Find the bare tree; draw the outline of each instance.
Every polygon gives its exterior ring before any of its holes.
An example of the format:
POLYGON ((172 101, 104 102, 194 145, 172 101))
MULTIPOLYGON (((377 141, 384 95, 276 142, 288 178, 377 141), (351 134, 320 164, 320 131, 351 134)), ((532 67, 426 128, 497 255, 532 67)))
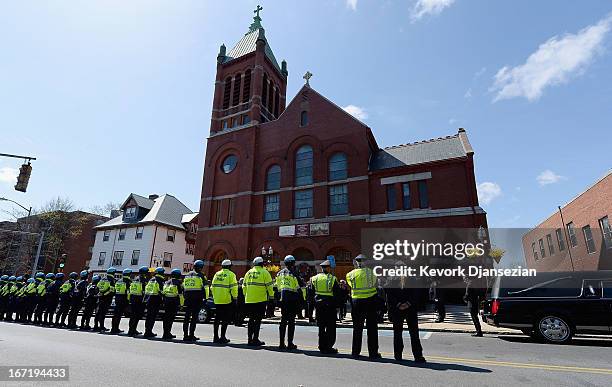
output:
POLYGON ((121 202, 117 202, 109 201, 109 202, 103 205, 95 205, 91 207, 90 206, 89 212, 102 216, 109 217, 111 213, 112 210, 117 210, 121 207, 122 203, 121 202))

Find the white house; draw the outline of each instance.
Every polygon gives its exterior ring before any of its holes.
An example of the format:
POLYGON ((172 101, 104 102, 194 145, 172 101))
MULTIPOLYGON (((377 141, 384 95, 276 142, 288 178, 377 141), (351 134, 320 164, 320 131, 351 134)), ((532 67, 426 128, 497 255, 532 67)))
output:
POLYGON ((94 227, 96 235, 89 268, 93 272, 102 272, 112 266, 119 271, 128 268, 135 270, 141 266, 154 267, 162 266, 168 274, 173 268, 179 268, 185 273, 191 270, 194 258, 195 240, 197 229, 197 215, 172 195, 167 194, 160 196, 151 194, 148 198, 131 193, 113 219, 94 227))

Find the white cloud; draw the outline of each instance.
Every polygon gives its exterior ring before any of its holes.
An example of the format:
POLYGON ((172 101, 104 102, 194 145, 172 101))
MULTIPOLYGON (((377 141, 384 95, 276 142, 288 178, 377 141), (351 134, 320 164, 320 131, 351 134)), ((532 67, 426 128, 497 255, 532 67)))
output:
POLYGON ((482 67, 481 69, 474 74, 474 79, 476 79, 483 75, 486 71, 487 69, 486 67, 482 67))
POLYGON ((459 120, 455 118, 450 118, 448 122, 449 122, 450 125, 453 125, 459 122, 459 120))
POLYGON ((351 104, 344 107, 342 109, 356 118, 360 120, 365 120, 369 117, 368 116, 367 112, 362 108, 351 104))
POLYGON ((0 182, 7 183, 16 183, 17 177, 19 172, 18 169, 13 168, 9 167, 4 167, 0 168, 0 182))
POLYGON ((484 182, 477 185, 477 191, 480 203, 487 205, 502 194, 502 190, 500 186, 496 183, 492 182, 484 182))
POLYGON ((566 180, 566 177, 559 175, 555 173, 551 170, 547 169, 548 170, 545 170, 536 177, 536 179, 540 186, 543 186, 556 183, 562 180, 566 180))
POLYGON ((495 101, 517 97, 524 97, 530 101, 537 100, 542 96, 544 89, 550 86, 565 83, 574 75, 578 75, 582 73, 594 58, 602 49, 602 42, 612 26, 612 14, 596 23, 585 28, 574 34, 567 34, 563 36, 555 36, 539 46, 537 50, 529 56, 524 64, 511 68, 507 66, 500 69, 494 77, 494 83, 490 90, 496 92, 495 101))
POLYGON ((472 89, 470 88, 465 92, 464 97, 464 98, 469 99, 473 98, 472 97, 472 89))
POLYGON ((436 15, 442 12, 446 8, 452 5, 456 0, 418 0, 412 9, 411 14, 411 18, 412 22, 416 22, 426 15, 436 15))
POLYGON ((349 8, 354 11, 356 11, 357 7, 357 4, 358 0, 346 0, 346 4, 347 8, 349 8))

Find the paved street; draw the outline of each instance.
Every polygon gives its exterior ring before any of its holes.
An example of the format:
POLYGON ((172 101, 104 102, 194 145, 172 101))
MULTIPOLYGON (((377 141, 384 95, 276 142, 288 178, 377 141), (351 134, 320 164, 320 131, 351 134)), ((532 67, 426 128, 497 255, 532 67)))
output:
MULTIPOLYGON (((216 385, 316 386, 345 385, 508 385, 525 384, 542 386, 565 385, 609 386, 612 382, 612 366, 609 362, 612 340, 599 338, 577 339, 572 345, 556 346, 533 343, 523 336, 490 336, 478 339, 462 333, 421 332, 427 364, 420 367, 408 360, 400 364, 392 360, 392 331, 380 331, 381 351, 384 357, 381 361, 353 360, 350 356, 351 329, 339 328, 337 345, 341 353, 331 357, 320 355, 316 350, 316 327, 301 326, 297 328, 296 342, 300 349, 292 353, 280 352, 273 348, 277 343, 277 326, 270 324, 262 326, 262 338, 269 346, 253 350, 244 345, 246 333, 245 328, 230 327, 227 333, 232 342, 229 346, 220 346, 210 343, 212 325, 199 325, 197 334, 203 339, 197 344, 185 344, 180 341, 169 343, 158 340, 149 340, 94 333, 45 328, 0 322, 0 365, 69 365, 71 385, 216 385)), ((175 324, 174 333, 181 338, 180 324, 175 324)), ((411 359, 408 340, 405 358, 411 359)), ((157 322, 155 331, 161 331, 161 322, 157 322)))

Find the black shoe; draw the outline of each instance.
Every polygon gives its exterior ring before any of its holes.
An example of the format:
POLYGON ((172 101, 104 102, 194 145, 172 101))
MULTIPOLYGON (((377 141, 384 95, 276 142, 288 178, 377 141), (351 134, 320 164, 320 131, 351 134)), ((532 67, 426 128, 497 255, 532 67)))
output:
POLYGON ((402 355, 395 355, 394 358, 397 361, 401 361, 403 360, 402 355))
POLYGON ((351 356, 353 359, 360 359, 361 357, 361 355, 357 353, 352 353, 351 356))
POLYGON ((157 336, 157 334, 151 332, 147 332, 142 336, 145 338, 153 338, 157 336))
POLYGON ((172 335, 163 335, 162 338, 164 340, 171 340, 176 336, 172 335))
POLYGON ((376 354, 371 354, 367 357, 370 357, 368 358, 373 360, 376 359, 381 359, 382 357, 383 356, 379 353, 374 353, 376 354))
POLYGON ((191 340, 195 342, 195 341, 199 341, 200 339, 200 338, 193 335, 190 336, 191 340))
POLYGON ((295 344, 291 343, 290 342, 287 346, 287 349, 290 350, 296 350, 297 348, 297 346, 295 344))
POLYGON ((220 343, 223 344, 227 344, 231 342, 230 340, 224 337, 220 339, 220 343))
POLYGON ((106 332, 110 330, 104 327, 101 327, 99 328, 100 332, 106 332))
POLYGON ((185 336, 184 336, 182 340, 185 342, 191 342, 193 341, 191 337, 192 336, 187 336, 189 335, 185 336))
POLYGON ((286 350, 287 348, 287 347, 284 343, 280 343, 278 347, 279 350, 286 350))
POLYGON ((213 339, 213 343, 218 344, 220 344, 221 343, 219 338, 218 337, 213 339))
POLYGON ((481 332, 477 332, 471 335, 473 337, 483 337, 483 333, 481 332))
POLYGON ((264 346, 265 344, 265 342, 261 341, 258 339, 256 340, 254 340, 253 343, 255 346, 264 346))
POLYGON ((426 359, 422 356, 418 356, 420 357, 415 357, 414 361, 416 362, 414 363, 426 363, 426 359))
POLYGON ((125 332, 123 330, 115 329, 111 329, 109 333, 112 334, 117 334, 125 332))

